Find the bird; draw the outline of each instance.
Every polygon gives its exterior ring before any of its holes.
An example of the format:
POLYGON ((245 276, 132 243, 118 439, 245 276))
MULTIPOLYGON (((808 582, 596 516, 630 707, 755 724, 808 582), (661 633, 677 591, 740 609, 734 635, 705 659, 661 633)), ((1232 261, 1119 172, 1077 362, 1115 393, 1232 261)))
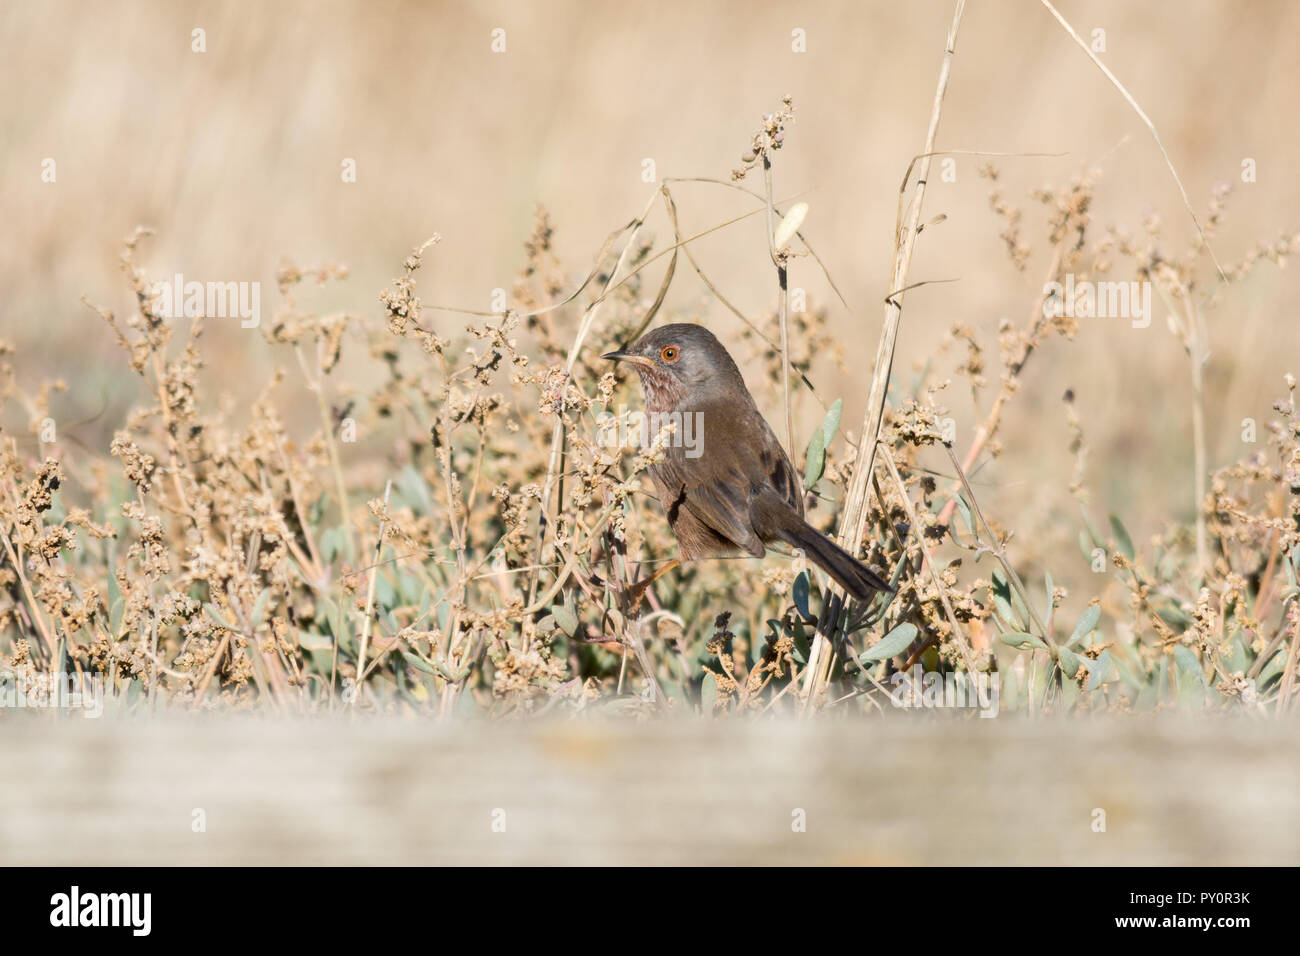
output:
POLYGON ((875 592, 894 590, 872 570, 805 521, 802 485, 785 451, 760 412, 735 361, 715 335, 701 324, 675 323, 659 326, 625 348, 604 354, 602 358, 632 364, 640 378, 649 421, 675 421, 678 434, 665 443, 662 458, 647 469, 679 547, 679 560, 688 561, 739 554, 764 557, 767 545, 780 541, 804 554, 858 601, 868 601, 875 592), (683 431, 694 431, 694 442, 682 440, 683 431))

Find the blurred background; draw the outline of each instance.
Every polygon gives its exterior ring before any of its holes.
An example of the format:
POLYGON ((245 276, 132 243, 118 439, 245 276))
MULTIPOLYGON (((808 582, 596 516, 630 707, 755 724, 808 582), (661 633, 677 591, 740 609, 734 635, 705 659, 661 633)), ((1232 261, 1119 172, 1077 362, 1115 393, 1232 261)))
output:
MULTIPOLYGON (((799 197, 811 207, 804 229, 850 303, 842 308, 810 260, 795 260, 791 283, 830 308, 830 325, 845 345, 845 367, 826 361, 814 376, 824 395, 846 399, 845 426, 858 429, 888 285, 899 182, 923 140, 952 4, 946 0, 899 3, 397 3, 13 3, 0 8, 0 336, 17 347, 23 384, 62 376, 71 388, 53 400, 57 419, 77 423, 79 441, 102 449, 139 393, 110 330, 79 298, 124 312, 132 303, 117 263, 123 238, 139 223, 158 230, 140 258, 153 275, 261 282, 263 323, 275 311, 277 266, 347 263, 349 279, 303 295, 312 308, 382 316, 378 298, 410 250, 436 231, 444 237, 419 275, 424 302, 487 309, 493 288, 511 288, 538 202, 552 213, 558 255, 577 284, 608 234, 641 211, 654 187, 642 181, 643 160, 652 159, 658 176, 729 176, 764 115, 790 93, 798 110, 775 169, 777 197, 799 197), (791 51, 793 30, 805 30, 806 53, 791 51), (342 182, 341 163, 355 159, 356 182, 342 182), (43 161, 53 158, 57 181, 42 182, 43 161), (490 49, 496 28, 505 31, 505 52, 490 49), (192 51, 194 29, 204 30, 205 53, 192 51)), ((956 156, 952 183, 932 175, 924 211, 948 218, 922 235, 911 281, 949 279, 908 295, 895 371, 905 379, 957 322, 971 326, 987 350, 996 387, 996 323, 1026 321, 1045 272, 1042 211, 1027 193, 1100 165, 1092 221, 1139 231, 1147 214, 1159 215, 1170 252, 1182 251, 1195 232, 1159 151, 1133 111, 1040 4, 996 1, 970 4, 962 26, 938 140, 941 149, 1064 154, 996 159, 1004 198, 1024 209, 1024 237, 1036 252, 1023 273, 1009 262, 976 157, 956 156)), ((1060 2, 1059 9, 1086 38, 1104 29, 1105 60, 1152 117, 1201 217, 1217 181, 1236 185, 1214 247, 1224 263, 1239 261, 1254 243, 1300 228, 1294 89, 1300 80, 1300 5, 1282 2, 1060 2), (1241 183, 1242 159, 1255 160, 1257 183, 1241 183)), ((1074 509, 1065 490, 1073 464, 1061 394, 1070 387, 1093 449, 1087 477, 1101 509, 1119 512, 1137 535, 1192 514, 1189 386, 1185 357, 1157 299, 1155 322, 1143 331, 1117 320, 1084 322, 1074 344, 1054 337, 1034 359, 1003 432, 1004 461, 980 472, 984 505, 1031 537, 1074 509)), ((1208 430, 1211 468, 1242 456, 1241 418, 1267 419, 1300 343, 1293 307, 1300 275, 1266 265, 1223 294, 1209 315, 1208 430)), ((750 316, 772 307, 776 296, 761 215, 700 240, 695 255, 726 295, 750 316)), ((239 398, 284 356, 235 323, 211 325, 206 386, 239 398)), ((676 187, 683 230, 692 234, 754 207, 747 197, 712 185, 676 187)), ((680 268, 665 309, 672 317, 706 319, 727 339, 741 329, 687 268, 680 268)), ((948 394, 963 451, 975 426, 964 384, 948 394)), ((281 397, 300 398, 304 420, 315 413, 306 385, 292 378, 281 397)), ((428 320, 447 335, 463 327, 465 318, 438 312, 428 320)), ((805 437, 821 412, 805 402, 797 427, 805 437)), ((661 245, 671 234, 658 211, 649 228, 661 245)), ((1131 262, 1119 261, 1110 279, 1132 279, 1131 262)))

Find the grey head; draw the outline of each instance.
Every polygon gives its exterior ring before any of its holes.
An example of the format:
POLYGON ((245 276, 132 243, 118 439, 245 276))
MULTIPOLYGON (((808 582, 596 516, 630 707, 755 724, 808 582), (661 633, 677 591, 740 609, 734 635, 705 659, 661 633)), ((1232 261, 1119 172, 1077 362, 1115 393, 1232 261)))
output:
POLYGON ((641 378, 649 409, 665 409, 679 407, 683 404, 694 405, 738 395, 750 398, 742 375, 726 349, 711 331, 698 324, 676 323, 661 326, 649 332, 625 349, 605 354, 603 358, 628 362, 634 365, 641 378))

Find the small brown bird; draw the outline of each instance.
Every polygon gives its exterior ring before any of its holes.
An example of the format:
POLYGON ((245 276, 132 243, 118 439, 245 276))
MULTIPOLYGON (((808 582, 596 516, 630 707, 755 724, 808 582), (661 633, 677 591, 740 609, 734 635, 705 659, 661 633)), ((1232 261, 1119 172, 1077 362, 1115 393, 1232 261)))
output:
POLYGON ((754 401, 734 360, 714 335, 704 327, 691 324, 671 324, 657 328, 626 349, 605 354, 604 358, 634 363, 643 386, 649 423, 675 421, 678 432, 666 443, 664 460, 648 469, 680 549, 680 560, 691 560, 744 552, 762 558, 766 544, 779 540, 804 553, 855 598, 867 601, 875 591, 893 591, 878 575, 804 521, 803 491, 794 468, 754 401))

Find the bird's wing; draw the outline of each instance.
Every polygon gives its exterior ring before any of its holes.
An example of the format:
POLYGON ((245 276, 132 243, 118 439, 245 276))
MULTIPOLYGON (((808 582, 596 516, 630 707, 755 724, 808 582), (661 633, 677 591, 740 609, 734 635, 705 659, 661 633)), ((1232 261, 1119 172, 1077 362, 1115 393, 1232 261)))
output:
POLYGON ((765 488, 771 488, 801 516, 803 512, 800 482, 789 460, 759 411, 751 405, 748 409, 704 407, 704 429, 698 457, 692 457, 682 443, 669 443, 663 461, 654 465, 655 476, 666 492, 663 504, 671 524, 678 508, 686 508, 695 518, 751 555, 761 556, 766 552, 760 535, 755 531, 751 507, 754 497, 765 488), (748 441, 735 440, 741 435, 750 437, 748 441), (729 439, 715 437, 724 433, 729 439))
POLYGON ((703 459, 687 458, 683 447, 666 448, 663 460, 653 466, 654 476, 665 492, 663 505, 670 524, 675 524, 679 509, 685 509, 699 521, 746 552, 757 557, 765 554, 765 548, 750 524, 748 484, 742 471, 733 465, 725 469, 711 459, 707 467, 700 464, 703 459))
POLYGON ((797 514, 802 517, 804 512, 802 483, 789 458, 766 422, 760 417, 767 439, 759 453, 759 466, 768 483, 797 514))

